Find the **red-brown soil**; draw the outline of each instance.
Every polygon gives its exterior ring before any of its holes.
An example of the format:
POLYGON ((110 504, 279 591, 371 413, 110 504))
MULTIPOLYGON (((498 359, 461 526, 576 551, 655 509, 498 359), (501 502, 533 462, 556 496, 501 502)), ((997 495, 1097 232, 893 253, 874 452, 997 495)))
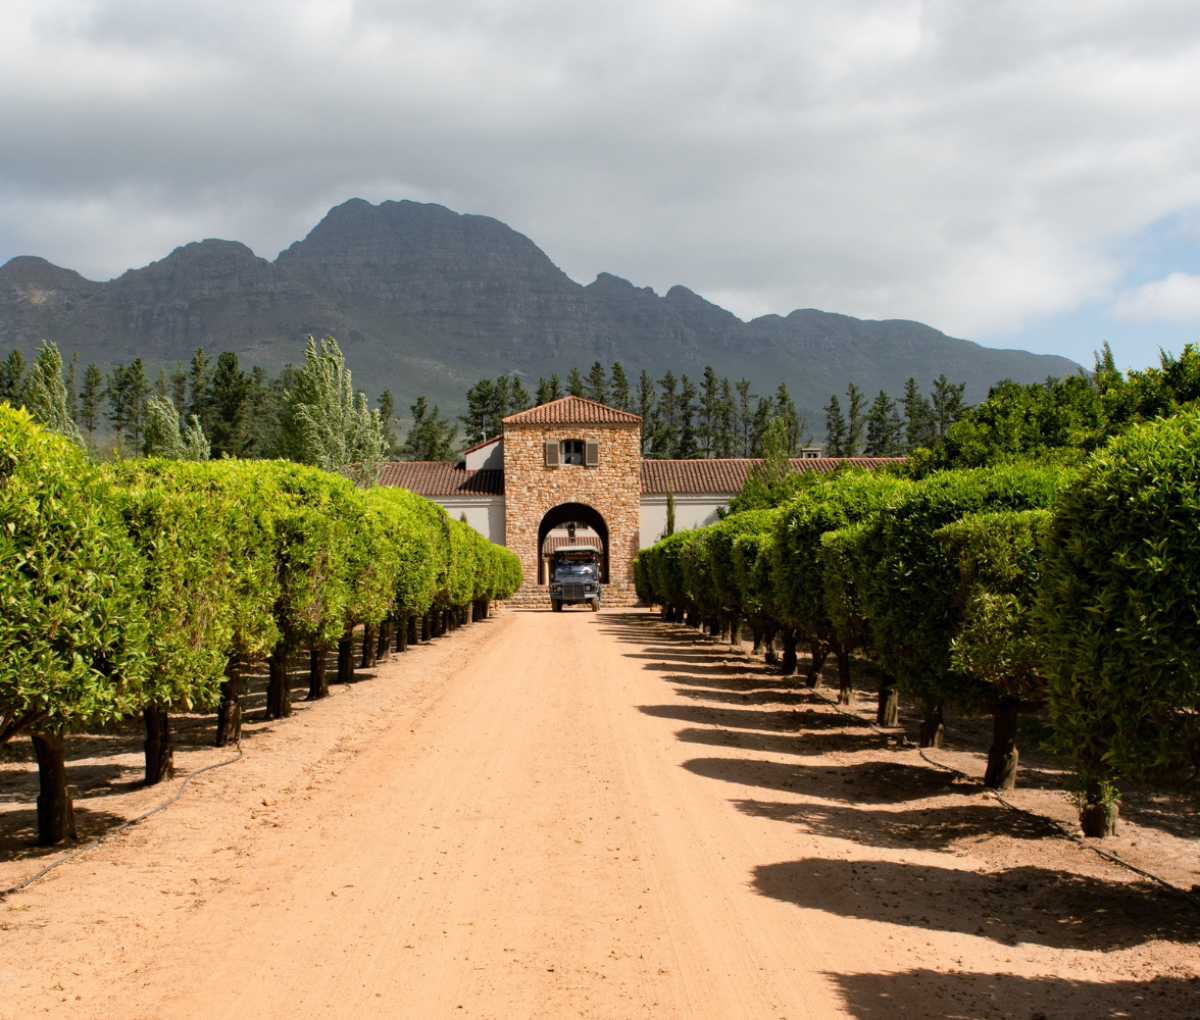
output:
MULTIPOLYGON (((395 657, 279 726, 251 725, 243 760, 199 776, 178 802, 0 903, 0 1018, 34 1016, 153 1018, 235 1017, 748 1018, 1188 1018, 1200 1016, 1200 911, 1018 814, 766 669, 762 662, 639 610, 506 613, 395 657)), ((140 732, 133 727, 69 740, 80 832, 90 836, 167 798, 179 784, 140 788, 140 732)), ((1120 835, 1105 844, 1185 888, 1200 880, 1195 802, 1156 791, 1127 796, 1120 835)), ((0 888, 67 852, 32 847, 35 780, 26 741, 14 742, 0 760, 0 888)), ((1073 823, 1061 761, 1024 747, 1018 804, 1073 823)), ((988 735, 984 720, 949 720, 948 746, 932 756, 979 776, 988 735)), ((179 773, 230 755, 211 746, 211 717, 179 719, 179 773)))

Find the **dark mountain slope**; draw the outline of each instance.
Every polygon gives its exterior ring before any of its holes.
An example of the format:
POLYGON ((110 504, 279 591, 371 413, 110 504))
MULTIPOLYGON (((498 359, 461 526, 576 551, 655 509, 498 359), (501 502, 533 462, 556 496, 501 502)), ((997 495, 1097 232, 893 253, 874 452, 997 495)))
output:
POLYGON ((164 259, 100 284, 36 258, 15 258, 0 269, 0 347, 19 346, 30 354, 44 336, 104 367, 140 355, 152 366, 188 360, 194 347, 236 350, 246 363, 275 367, 300 360, 305 333, 332 333, 344 347, 358 383, 374 394, 389 386, 403 404, 422 391, 457 408, 466 386, 481 376, 515 371, 531 377, 620 359, 632 376, 645 367, 657 377, 668 369, 698 377, 709 363, 722 375, 750 378, 763 394, 783 380, 810 414, 849 381, 898 394, 910 375, 925 386, 941 372, 968 385, 968 398, 978 400, 1000 378, 1033 381, 1078 370, 1068 359, 985 348, 908 320, 868 321, 808 309, 746 322, 681 286, 662 296, 604 272, 586 287, 571 281, 530 239, 494 219, 406 201, 371 204, 355 198, 331 210, 309 234, 268 263, 237 242, 209 240, 180 247, 164 259))

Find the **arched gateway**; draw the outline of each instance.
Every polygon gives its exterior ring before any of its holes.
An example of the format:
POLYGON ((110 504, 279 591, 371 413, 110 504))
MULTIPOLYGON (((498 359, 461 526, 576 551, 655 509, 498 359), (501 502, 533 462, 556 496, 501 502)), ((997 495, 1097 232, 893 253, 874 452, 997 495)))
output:
MULTIPOLYGON (((380 484, 406 487, 439 503, 456 518, 461 517, 492 541, 509 546, 522 560, 525 582, 512 601, 517 605, 550 607, 547 579, 542 568, 542 548, 574 540, 567 531, 552 535, 555 528, 573 523, 584 544, 600 542, 605 561, 603 602, 607 606, 635 605, 632 564, 638 548, 655 543, 666 529, 668 500, 674 503, 677 530, 711 523, 761 461, 752 459, 642 460, 641 419, 637 415, 571 395, 504 418, 504 432, 465 451, 463 462, 390 462, 381 467, 380 484)), ((820 457, 820 449, 808 449, 792 461, 792 470, 826 472, 847 461, 820 457)), ((869 468, 888 462, 881 458, 853 458, 848 462, 869 468)))
POLYGON ((554 527, 571 523, 586 525, 600 537, 604 558, 604 601, 606 605, 632 604, 637 600, 633 589, 632 562, 638 548, 641 505, 641 419, 636 415, 576 397, 568 397, 504 418, 503 452, 505 479, 505 544, 521 557, 526 583, 514 599, 518 604, 550 605, 541 559, 543 542, 554 527))

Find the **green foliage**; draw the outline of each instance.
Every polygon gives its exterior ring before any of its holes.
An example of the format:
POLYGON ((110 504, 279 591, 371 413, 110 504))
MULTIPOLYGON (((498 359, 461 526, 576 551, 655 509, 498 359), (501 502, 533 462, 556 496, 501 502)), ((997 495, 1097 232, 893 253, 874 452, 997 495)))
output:
POLYGON ((142 452, 148 457, 161 457, 174 460, 204 461, 210 458, 210 447, 198 420, 195 415, 190 416, 189 426, 181 433, 178 414, 170 397, 155 397, 148 398, 144 406, 144 420, 145 438, 142 452))
POLYGON ((89 722, 109 721, 135 708, 146 673, 147 616, 139 598, 143 565, 125 532, 111 483, 98 468, 89 464, 79 445, 37 426, 26 412, 0 405, 0 586, 0 744, 31 727, 40 732, 61 732, 89 722))
POLYGON ((319 354, 314 339, 309 336, 305 354, 306 364, 288 398, 283 425, 285 446, 292 460, 343 475, 355 482, 373 484, 378 477, 379 463, 384 453, 383 427, 379 412, 368 408, 365 394, 354 392, 350 373, 336 341, 330 335, 322 339, 319 354))
POLYGON ((826 610, 821 534, 856 522, 902 499, 911 488, 911 484, 873 471, 851 470, 838 473, 823 484, 811 486, 781 508, 777 518, 772 555, 773 585, 783 617, 789 625, 800 629, 806 637, 828 640, 836 638, 826 610))
POLYGON ((934 533, 944 546, 959 576, 955 610, 960 623, 951 643, 951 669, 988 686, 997 695, 1040 705, 1046 695, 1041 651, 1034 634, 1033 617, 1041 569, 1039 546, 1052 518, 1048 510, 968 514, 934 533))
POLYGON ((1039 628, 1049 680, 1049 698, 1058 747, 1072 755, 1086 778, 1101 780, 1116 775, 1150 778, 1190 758, 1193 768, 1200 767, 1200 533, 1196 527, 1200 506, 1200 413, 1190 410, 1170 419, 1151 422, 1129 430, 1092 458, 1079 481, 1061 494, 1044 548, 1045 565, 1038 605, 1039 628))
POLYGON ((856 560, 865 570, 853 577, 864 616, 870 620, 873 642, 883 667, 898 678, 904 690, 934 700, 976 706, 986 693, 976 681, 953 670, 951 645, 961 621, 958 573, 944 544, 935 537, 936 531, 965 515, 988 511, 1020 511, 1048 507, 1072 475, 1060 469, 1022 465, 937 473, 916 484, 871 517, 861 535, 861 548, 856 560))
POLYGON ((425 396, 421 396, 410 408, 413 421, 401 450, 402 459, 413 461, 449 461, 457 456, 458 425, 453 425, 447 420, 439 417, 440 409, 436 403, 430 413, 425 396))
POLYGON ((83 442, 70 410, 73 394, 69 394, 63 380, 61 355, 54 343, 44 341, 29 372, 24 388, 26 407, 33 419, 46 428, 78 443, 83 442))

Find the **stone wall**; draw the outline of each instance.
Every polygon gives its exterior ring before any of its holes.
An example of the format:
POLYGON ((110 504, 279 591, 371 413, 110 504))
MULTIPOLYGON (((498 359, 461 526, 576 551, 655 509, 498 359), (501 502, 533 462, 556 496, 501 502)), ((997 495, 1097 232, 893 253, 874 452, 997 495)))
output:
POLYGON ((639 547, 641 473, 640 425, 522 425, 506 427, 504 439, 506 546, 520 556, 526 583, 513 599, 516 605, 549 605, 548 588, 538 585, 538 533, 542 520, 551 509, 565 503, 579 503, 591 507, 603 517, 609 532, 609 582, 603 593, 607 605, 632 605, 635 601, 632 564, 639 547), (591 468, 575 465, 545 466, 544 442, 571 439, 599 441, 599 465, 591 468))

